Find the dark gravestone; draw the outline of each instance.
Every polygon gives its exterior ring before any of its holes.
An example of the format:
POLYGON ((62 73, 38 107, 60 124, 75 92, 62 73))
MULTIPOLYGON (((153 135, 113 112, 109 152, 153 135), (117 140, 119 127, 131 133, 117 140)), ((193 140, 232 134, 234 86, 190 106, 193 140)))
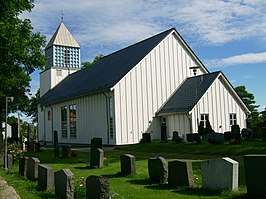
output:
POLYGON ((54 157, 59 157, 59 152, 58 137, 58 132, 56 131, 54 131, 54 157))
POLYGON ((28 167, 29 157, 24 157, 24 175, 23 173, 24 177, 27 177, 28 173, 28 167))
POLYGON ((27 168, 27 164, 25 164, 27 160, 28 163, 28 157, 22 157, 20 158, 19 159, 19 174, 23 176, 24 176, 25 170, 27 168))
POLYGON ((180 161, 176 160, 168 163, 168 182, 169 186, 175 187, 176 186, 187 186, 189 187, 194 185, 194 179, 192 167, 192 163, 187 161, 180 161))
POLYGON ((151 143, 151 134, 149 133, 142 133, 142 138, 141 143, 151 143))
POLYGON ((37 180, 38 178, 38 166, 40 162, 38 158, 30 157, 28 160, 27 174, 27 178, 31 180, 37 180))
POLYGON ((209 134, 208 141, 209 143, 216 144, 224 144, 224 134, 220 133, 211 133, 213 134, 209 134))
POLYGON ((38 186, 42 192, 43 191, 49 190, 54 188, 54 172, 53 168, 46 165, 39 165, 38 168, 38 186))
POLYGON ((74 176, 72 172, 68 169, 63 169, 54 173, 55 192, 55 194, 58 198, 63 199, 74 199, 74 176))
POLYGON ((224 133, 224 137, 225 141, 230 141, 231 137, 231 133, 232 135, 231 131, 227 131, 225 132, 224 133))
POLYGON ((162 124, 161 125, 161 141, 163 142, 167 142, 167 132, 166 121, 164 117, 162 124))
POLYGON ((102 138, 92 138, 91 141, 91 150, 94 149, 98 148, 101 149, 102 149, 102 138))
POLYGON ((62 156, 63 158, 67 158, 71 157, 71 145, 63 145, 62 148, 62 156))
POLYGON ((190 133, 186 134, 187 136, 187 142, 195 143, 200 144, 201 142, 200 134, 198 133, 190 133))
POLYGON ((165 159, 162 157, 158 157, 154 158, 149 158, 148 163, 148 165, 149 177, 151 181, 158 183, 163 182, 161 183, 166 183, 167 179, 167 167, 165 159))
POLYGON ((252 133, 251 129, 249 129, 243 128, 241 131, 241 135, 243 140, 248 140, 252 139, 252 133))
POLYGON ((235 125, 237 124, 231 126, 231 133, 230 144, 240 144, 241 142, 241 138, 240 129, 239 125, 235 125))
POLYGON ((179 135, 178 131, 174 131, 173 134, 172 141, 178 143, 182 141, 182 139, 183 138, 179 137, 179 135))
POLYGON ((120 156, 121 170, 121 174, 124 176, 131 175, 135 175, 136 173, 136 167, 135 156, 134 156, 130 154, 123 154, 120 156))
POLYGON ((30 124, 28 124, 27 140, 27 151, 34 151, 34 133, 33 126, 30 124))
POLYGON ((109 189, 109 182, 107 178, 100 177, 96 176, 88 176, 86 180, 86 199, 108 199, 110 198, 109 189))
POLYGON ((245 155, 244 158, 244 163, 245 175, 246 181, 247 195, 252 197, 255 198, 266 198, 266 191, 265 187, 266 181, 266 155, 264 154, 262 155, 245 155))
POLYGON ((97 149, 92 149, 91 152, 90 161, 90 165, 91 167, 95 167, 102 168, 103 167, 104 159, 104 151, 101 149, 95 148, 97 149))

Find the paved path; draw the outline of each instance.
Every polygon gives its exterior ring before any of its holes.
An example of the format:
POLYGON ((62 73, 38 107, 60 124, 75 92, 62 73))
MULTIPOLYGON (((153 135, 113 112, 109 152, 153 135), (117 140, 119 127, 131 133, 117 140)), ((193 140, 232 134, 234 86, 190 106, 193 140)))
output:
POLYGON ((0 199, 20 199, 19 195, 18 195, 13 187, 9 186, 8 185, 6 181, 4 181, 0 176, 0 199))

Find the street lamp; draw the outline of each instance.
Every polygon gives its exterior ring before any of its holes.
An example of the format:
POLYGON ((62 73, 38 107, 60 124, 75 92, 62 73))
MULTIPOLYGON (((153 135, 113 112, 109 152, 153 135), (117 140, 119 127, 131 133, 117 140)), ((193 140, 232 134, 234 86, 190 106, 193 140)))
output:
POLYGON ((5 171, 6 171, 8 170, 7 165, 7 125, 8 109, 8 102, 13 102, 14 98, 15 97, 6 97, 6 114, 5 129, 5 150, 4 159, 5 171))
MULTIPOLYGON (((201 67, 197 66, 193 66, 188 69, 191 69, 193 72, 194 76, 196 77, 197 73, 197 70, 201 67)), ((198 112, 197 101, 196 102, 196 128, 195 131, 198 127, 198 112)), ((194 81, 195 86, 194 84, 195 88, 195 95, 196 101, 197 99, 197 94, 198 96, 197 91, 197 84, 196 79, 195 77, 194 81)))

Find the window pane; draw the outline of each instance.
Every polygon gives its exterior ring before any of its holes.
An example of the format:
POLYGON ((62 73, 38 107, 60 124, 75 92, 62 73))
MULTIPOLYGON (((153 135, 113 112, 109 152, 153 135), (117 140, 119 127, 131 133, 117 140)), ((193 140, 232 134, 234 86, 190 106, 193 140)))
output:
POLYGON ((68 137, 67 132, 67 107, 61 107, 61 128, 62 138, 66 138, 68 137))
POLYGON ((69 111, 70 125, 69 123, 70 127, 70 138, 75 138, 77 137, 76 124, 76 105, 74 104, 75 105, 70 105, 69 107, 69 111))

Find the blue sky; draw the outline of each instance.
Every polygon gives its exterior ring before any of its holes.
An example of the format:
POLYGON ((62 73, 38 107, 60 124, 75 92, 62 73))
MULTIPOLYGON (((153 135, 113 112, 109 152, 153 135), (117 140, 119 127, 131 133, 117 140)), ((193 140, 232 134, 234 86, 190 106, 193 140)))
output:
MULTIPOLYGON (((35 6, 31 13, 22 13, 21 18, 30 18, 35 32, 39 32, 47 37, 48 42, 61 21, 61 14, 63 11, 63 20, 65 24, 77 40, 81 46, 81 61, 92 61, 95 56, 99 54, 108 54, 163 31, 173 27, 177 30, 203 63, 211 72, 219 70, 223 71, 233 86, 245 85, 248 91, 254 94, 256 102, 260 106, 259 110, 263 110, 266 106, 266 63, 266 1, 262 0, 166 0, 114 0, 110 1, 98 0, 35 0, 35 6)), ((33 74, 31 86, 33 95, 39 86, 39 70, 33 74)))

